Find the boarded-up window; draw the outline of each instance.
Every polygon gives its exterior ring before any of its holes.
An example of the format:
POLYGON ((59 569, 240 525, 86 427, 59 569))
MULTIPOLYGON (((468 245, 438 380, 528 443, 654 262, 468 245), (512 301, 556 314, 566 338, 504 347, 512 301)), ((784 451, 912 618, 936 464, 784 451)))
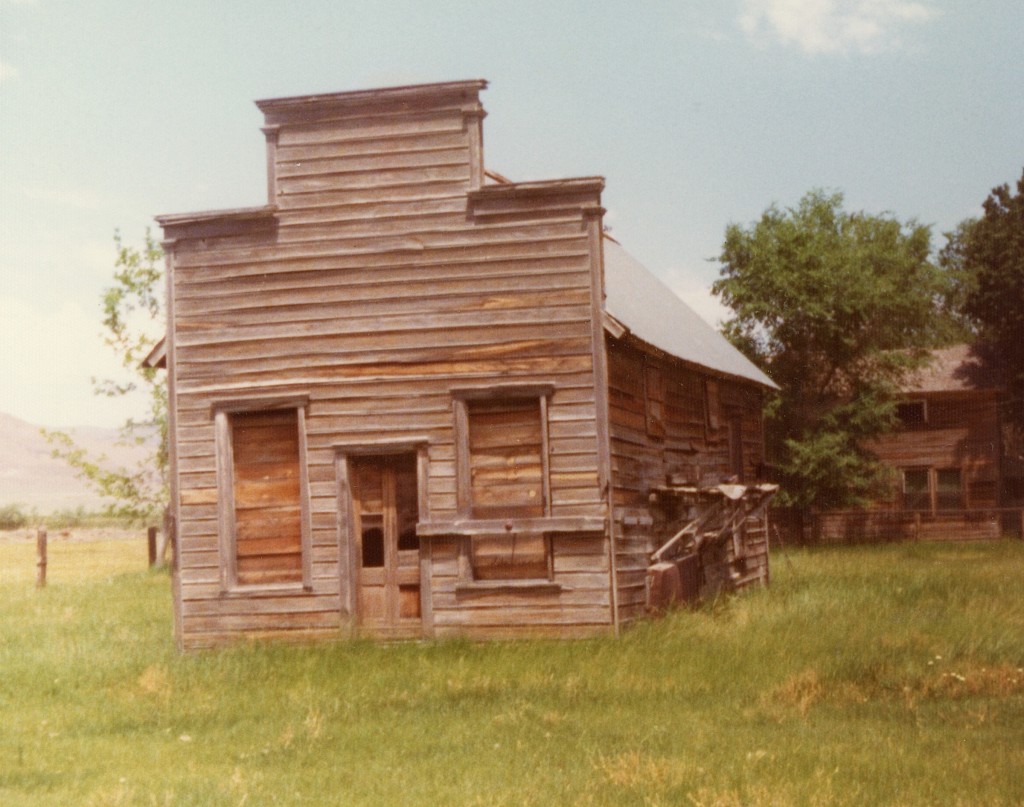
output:
POLYGON ((537 580, 550 579, 550 558, 549 541, 543 534, 520 533, 473 537, 471 548, 471 562, 474 580, 537 580))
POLYGON ((229 417, 231 435, 232 487, 234 507, 234 583, 244 585, 303 582, 302 547, 302 522, 299 423, 297 409, 231 413, 229 417))
POLYGON ((468 428, 469 491, 473 516, 478 518, 515 516, 543 516, 545 508, 545 467, 543 453, 544 441, 541 401, 536 398, 466 400, 468 428))

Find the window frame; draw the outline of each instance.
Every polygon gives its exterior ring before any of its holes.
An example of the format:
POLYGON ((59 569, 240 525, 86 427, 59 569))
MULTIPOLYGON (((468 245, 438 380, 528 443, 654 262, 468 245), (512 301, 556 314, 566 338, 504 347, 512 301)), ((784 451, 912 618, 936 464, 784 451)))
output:
MULTIPOLYGON (((540 384, 524 385, 516 384, 458 388, 452 390, 455 425, 456 460, 456 486, 457 512, 461 520, 478 521, 501 519, 501 516, 476 515, 473 508, 470 441, 470 426, 469 401, 479 401, 494 403, 503 400, 537 400, 539 405, 541 449, 542 516, 527 516, 527 518, 548 518, 552 515, 551 505, 549 427, 549 400, 554 390, 554 384, 540 384)), ((509 516, 515 520, 514 508, 510 508, 509 516)))
POLYGON ((218 501, 218 539, 220 583, 223 594, 245 594, 258 591, 280 591, 291 592, 312 590, 312 538, 307 453, 306 424, 307 397, 281 399, 276 397, 236 400, 217 404, 212 407, 215 434, 218 501), (296 413, 299 480, 301 579, 296 581, 265 583, 239 583, 238 576, 237 532, 236 518, 234 446, 232 416, 293 409, 296 413))
POLYGON ((924 427, 929 423, 928 413, 928 403, 927 399, 907 399, 896 402, 896 414, 900 424, 900 428, 904 430, 912 430, 924 427), (919 408, 920 418, 911 418, 905 417, 901 412, 901 408, 905 410, 911 407, 919 408))
POLYGON ((962 467, 945 467, 932 469, 932 473, 934 485, 933 499, 935 512, 950 512, 964 509, 965 505, 965 496, 964 475, 962 467), (943 494, 940 488, 940 474, 955 472, 957 476, 957 505, 951 508, 940 506, 940 498, 943 494))
POLYGON ((901 481, 901 498, 900 505, 901 509, 913 512, 934 512, 934 506, 933 492, 930 468, 919 467, 900 467, 901 481), (918 496, 924 494, 927 498, 927 506, 909 506, 908 501, 907 481, 909 473, 924 474, 924 491, 914 494, 918 496))
POLYGON ((900 508, 909 512, 926 513, 933 515, 942 512, 953 512, 965 509, 967 503, 964 469, 957 466, 935 467, 910 466, 900 468, 901 480, 901 493, 900 508), (927 506, 923 507, 910 507, 907 503, 907 473, 924 474, 927 506), (940 495, 939 483, 940 475, 946 473, 956 473, 959 481, 957 497, 958 502, 954 508, 940 507, 940 495))
POLYGON ((550 399, 555 389, 554 384, 501 384, 473 387, 452 388, 456 451, 456 497, 460 531, 469 528, 468 532, 463 532, 459 554, 459 590, 508 589, 561 589, 554 581, 552 537, 542 524, 552 518, 550 471, 549 412, 550 399), (502 400, 537 400, 540 420, 543 507, 541 516, 532 515, 520 516, 511 507, 507 519, 489 515, 481 517, 474 514, 472 493, 469 404, 473 401, 498 402, 502 400), (473 570, 474 543, 475 538, 494 539, 500 536, 512 537, 518 533, 542 534, 545 548, 546 576, 526 578, 478 578, 473 570), (501 522, 506 532, 493 525, 501 522), (474 530, 473 525, 490 528, 474 530))

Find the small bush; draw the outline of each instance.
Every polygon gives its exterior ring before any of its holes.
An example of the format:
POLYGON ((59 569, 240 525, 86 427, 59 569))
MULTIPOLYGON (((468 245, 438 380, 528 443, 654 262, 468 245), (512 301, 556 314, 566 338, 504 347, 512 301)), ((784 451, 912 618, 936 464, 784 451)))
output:
POLYGON ((17 503, 0 506, 0 530, 15 530, 39 525, 54 530, 63 530, 87 528, 118 528, 129 529, 149 526, 150 522, 143 523, 139 519, 111 512, 87 510, 84 506, 70 507, 56 510, 44 516, 34 509, 27 510, 17 503))
POLYGON ((67 508, 55 511, 45 518, 45 522, 48 527, 55 529, 66 529, 85 526, 91 515, 80 505, 76 508, 67 508))
POLYGON ((0 507, 0 530, 11 530, 23 528, 28 524, 29 517, 21 508, 19 504, 11 504, 0 507))

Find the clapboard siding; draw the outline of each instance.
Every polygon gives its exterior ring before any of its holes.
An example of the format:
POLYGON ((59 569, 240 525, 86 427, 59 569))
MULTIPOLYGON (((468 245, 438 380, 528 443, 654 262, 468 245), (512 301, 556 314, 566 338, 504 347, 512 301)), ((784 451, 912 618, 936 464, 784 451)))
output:
POLYGON ((964 508, 995 507, 999 505, 1000 442, 997 409, 997 391, 987 390, 961 394, 934 394, 918 396, 928 405, 926 422, 896 432, 877 441, 871 446, 880 459, 897 468, 961 469, 964 508))
POLYGON ((288 172, 293 164, 321 160, 343 160, 351 164, 366 166, 375 165, 379 167, 409 164, 413 154, 432 155, 429 159, 435 160, 437 153, 460 154, 467 165, 471 157, 464 132, 461 128, 430 132, 423 129, 405 134, 391 134, 343 139, 337 137, 317 142, 310 142, 308 138, 294 143, 287 137, 282 141, 279 136, 276 151, 276 167, 278 172, 288 172))
MULTIPOLYGON (((263 102, 271 145, 270 212, 258 210, 215 225, 209 219, 178 217, 164 224, 172 256, 174 406, 176 423, 181 641, 187 647, 211 645, 242 635, 315 635, 344 629, 349 617, 340 611, 339 546, 339 482, 334 463, 345 447, 399 439, 426 440, 427 487, 421 521, 452 520, 458 513, 457 457, 452 391, 457 385, 551 384, 547 428, 551 516, 602 516, 594 367, 591 227, 582 211, 599 205, 599 183, 572 182, 537 188, 480 191, 479 105, 474 90, 442 88, 434 98, 414 93, 401 102, 368 104, 333 97, 317 105, 263 102), (218 472, 213 420, 216 407, 263 396, 302 398, 312 571, 307 591, 221 591, 218 472)), ((461 539, 432 539, 430 580, 434 632, 457 631, 474 635, 524 626, 558 632, 607 628, 611 621, 607 538, 600 533, 553 537, 556 593, 458 594, 457 558, 445 556, 461 539)))
MULTIPOLYGON (((933 388, 926 391, 906 391, 903 401, 921 405, 924 418, 901 426, 865 446, 894 471, 891 494, 874 502, 870 510, 851 512, 823 512, 814 514, 809 530, 812 539, 831 542, 849 542, 906 538, 937 540, 963 540, 998 537, 1002 526, 996 513, 989 511, 1000 506, 1003 485, 999 407, 1003 395, 994 378, 987 379, 988 386, 966 387, 958 372, 949 369, 950 377, 943 379, 949 389, 933 388), (928 504, 917 511, 921 504, 906 502, 902 495, 902 470, 926 474, 928 504), (960 499, 956 506, 937 497, 939 475, 945 471, 959 471, 960 499)), ((971 378, 969 363, 965 365, 963 376, 971 378)))
POLYGON ((463 142, 452 147, 436 146, 421 146, 404 149, 391 148, 386 155, 380 155, 379 148, 366 154, 352 153, 347 149, 328 155, 307 156, 297 152, 288 156, 282 153, 285 147, 279 146, 276 174, 278 179, 312 176, 333 176, 346 174, 379 176, 378 172, 406 169, 436 168, 442 166, 457 167, 460 172, 468 170, 469 150, 463 142))
POLYGON ((555 588, 531 595, 508 589, 474 589, 459 578, 460 541, 452 539, 436 539, 431 546, 433 576, 432 581, 435 635, 465 635, 470 637, 529 635, 568 636, 610 631, 610 595, 607 540, 600 536, 567 534, 553 537, 554 577, 555 588))
POLYGON ((719 378, 632 341, 608 338, 610 428, 618 594, 620 622, 626 623, 643 615, 646 601, 645 577, 650 554, 678 528, 651 500, 651 492, 672 478, 698 484, 714 484, 732 476, 729 431, 738 421, 743 448, 743 481, 755 482, 763 457, 760 390, 753 384, 719 378), (709 381, 716 385, 718 396, 706 397, 705 384, 709 381), (716 408, 709 418, 708 403, 716 408))

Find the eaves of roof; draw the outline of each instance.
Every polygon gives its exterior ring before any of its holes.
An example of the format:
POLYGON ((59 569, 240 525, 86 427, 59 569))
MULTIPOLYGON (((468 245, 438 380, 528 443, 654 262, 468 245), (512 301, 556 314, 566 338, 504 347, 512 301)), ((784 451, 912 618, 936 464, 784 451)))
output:
POLYGON ((685 362, 703 367, 719 375, 750 381, 766 387, 777 389, 777 385, 764 373, 619 244, 610 238, 604 238, 604 263, 606 292, 605 311, 612 319, 606 321, 606 327, 612 335, 621 338, 627 332, 637 339, 685 362))

